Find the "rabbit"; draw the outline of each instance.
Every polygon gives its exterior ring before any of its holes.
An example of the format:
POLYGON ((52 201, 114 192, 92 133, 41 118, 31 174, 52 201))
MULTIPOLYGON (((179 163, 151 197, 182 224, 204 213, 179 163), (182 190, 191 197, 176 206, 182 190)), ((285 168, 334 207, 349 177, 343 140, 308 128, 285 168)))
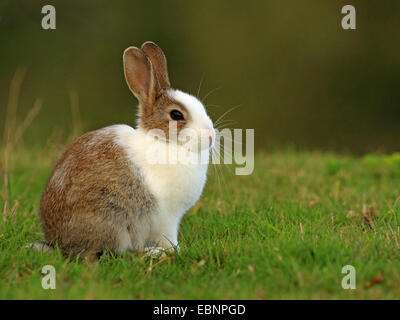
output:
POLYGON ((215 130, 203 104, 196 97, 171 87, 167 69, 167 62, 164 53, 155 43, 147 41, 140 48, 130 47, 123 52, 123 63, 125 78, 129 88, 139 101, 137 127, 133 128, 127 125, 114 125, 87 133, 76 139, 57 163, 43 192, 40 205, 40 216, 44 231, 46 247, 52 248, 58 246, 64 255, 74 257, 96 259, 106 250, 118 255, 128 252, 157 252, 179 249, 178 240, 178 231, 180 222, 183 216, 199 199, 205 186, 210 153, 215 137, 215 130), (149 161, 149 150, 168 150, 166 148, 203 155, 206 161, 194 163, 164 163, 160 161, 149 161), (204 148, 188 148, 178 139, 171 139, 170 124, 174 124, 177 135, 185 129, 190 129, 209 142, 204 148), (165 139, 156 139, 147 133, 153 130, 164 132, 165 139))

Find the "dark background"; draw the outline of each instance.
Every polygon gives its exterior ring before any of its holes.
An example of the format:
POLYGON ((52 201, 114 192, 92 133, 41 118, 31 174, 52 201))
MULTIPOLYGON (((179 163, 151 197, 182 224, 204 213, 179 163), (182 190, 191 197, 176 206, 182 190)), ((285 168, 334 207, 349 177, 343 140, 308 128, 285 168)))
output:
POLYGON ((39 96, 44 100, 42 111, 30 128, 25 140, 31 144, 42 145, 53 130, 60 129, 68 132, 72 127, 70 92, 78 93, 81 117, 87 131, 114 123, 127 123, 134 126, 136 101, 128 89, 123 78, 122 51, 130 45, 140 46, 145 40, 152 40, 161 46, 167 55, 171 82, 174 87, 196 94, 202 77, 203 81, 200 97, 217 88, 205 101, 214 120, 230 107, 241 105, 226 118, 237 120, 237 128, 255 128, 257 149, 290 145, 300 149, 321 149, 360 154, 368 152, 392 152, 400 149, 400 38, 400 1, 334 1, 330 0, 198 1, 169 0, 155 1, 69 1, 1 0, 0 6, 0 130, 3 130, 10 82, 18 66, 26 66, 26 73, 20 96, 19 118, 23 117, 39 96), (353 4, 357 11, 357 30, 342 30, 341 25, 341 7, 346 4, 353 4), (51 4, 56 7, 57 30, 42 30, 41 6, 51 4))

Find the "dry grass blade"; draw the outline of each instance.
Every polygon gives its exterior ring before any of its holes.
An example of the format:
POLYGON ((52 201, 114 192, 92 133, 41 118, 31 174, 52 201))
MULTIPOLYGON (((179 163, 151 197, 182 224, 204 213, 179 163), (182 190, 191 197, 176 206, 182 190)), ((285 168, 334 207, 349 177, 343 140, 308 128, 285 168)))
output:
POLYGON ((12 138, 12 134, 16 126, 16 120, 19 100, 19 96, 21 85, 25 76, 26 69, 23 67, 19 67, 15 73, 12 79, 9 92, 9 98, 7 108, 6 119, 4 129, 3 142, 6 147, 8 142, 9 143, 12 138))
POLYGON ((80 135, 82 132, 83 127, 80 115, 79 102, 79 97, 78 93, 74 90, 70 90, 69 93, 70 102, 72 115, 72 119, 73 123, 72 122, 73 128, 72 132, 73 138, 72 136, 73 139, 80 135))
POLYGON ((369 207, 365 204, 364 203, 362 211, 363 215, 363 220, 366 225, 371 229, 374 229, 374 221, 376 218, 376 216, 373 207, 369 207))
POLYGON ((9 97, 4 128, 3 138, 3 147, 0 148, 1 162, 1 172, 3 180, 3 190, 0 194, 4 200, 3 215, 3 221, 5 221, 9 212, 15 211, 15 207, 11 209, 10 201, 9 178, 9 169, 10 159, 16 145, 32 122, 39 113, 42 105, 41 99, 36 99, 33 107, 29 111, 23 122, 18 127, 17 122, 17 117, 20 91, 23 80, 25 76, 26 70, 24 67, 19 67, 15 73, 12 79, 9 92, 9 97))
POLYGON ((9 169, 9 160, 11 151, 13 147, 14 142, 14 138, 13 134, 16 128, 16 121, 18 106, 20 89, 25 75, 26 71, 24 67, 19 67, 13 77, 11 83, 9 93, 9 98, 7 108, 6 118, 4 127, 3 144, 4 147, 0 150, 1 156, 1 161, 3 180, 4 205, 3 210, 3 220, 5 220, 6 214, 9 209, 10 205, 9 188, 9 179, 8 175, 9 169))
POLYGON ((21 137, 22 137, 26 130, 39 113, 41 109, 42 105, 42 100, 37 98, 34 104, 34 105, 29 111, 26 117, 22 123, 17 129, 15 133, 13 144, 16 145, 21 137))
POLYGON ((50 147, 56 138, 56 133, 55 130, 49 138, 48 138, 45 146, 41 151, 36 158, 35 162, 32 166, 32 169, 29 180, 26 182, 24 191, 19 198, 23 200, 30 191, 31 191, 30 188, 32 184, 32 183, 36 177, 40 164, 44 162, 46 160, 46 156, 48 156, 47 151, 50 150, 54 150, 50 156, 54 157, 53 153, 58 154, 57 149, 53 147, 50 147))

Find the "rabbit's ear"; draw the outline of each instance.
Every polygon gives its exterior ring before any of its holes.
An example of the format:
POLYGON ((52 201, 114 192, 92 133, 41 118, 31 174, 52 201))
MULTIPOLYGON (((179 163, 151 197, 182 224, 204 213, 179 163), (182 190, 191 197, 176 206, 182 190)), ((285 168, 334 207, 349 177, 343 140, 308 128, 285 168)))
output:
POLYGON ((144 53, 148 56, 152 63, 158 80, 160 85, 162 89, 167 89, 171 87, 168 74, 166 57, 160 47, 158 47, 154 42, 148 41, 143 44, 141 48, 144 53))
POLYGON ((125 78, 130 89, 141 102, 150 103, 154 102, 160 89, 160 86, 156 77, 152 64, 143 51, 135 47, 129 47, 124 51, 123 58, 125 78))

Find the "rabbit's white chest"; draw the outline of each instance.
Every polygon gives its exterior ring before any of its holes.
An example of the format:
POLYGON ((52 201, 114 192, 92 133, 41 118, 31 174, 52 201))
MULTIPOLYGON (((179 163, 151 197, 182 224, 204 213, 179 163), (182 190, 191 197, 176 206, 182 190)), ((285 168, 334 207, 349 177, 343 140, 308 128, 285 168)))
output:
POLYGON ((167 216, 171 218, 175 217, 179 220, 186 211, 190 209, 197 201, 200 197, 206 181, 206 167, 193 169, 193 168, 180 167, 177 165, 169 165, 171 166, 159 167, 152 167, 145 171, 149 188, 156 198, 162 215, 167 216))
POLYGON ((206 181, 208 163, 198 164, 182 164, 178 162, 168 163, 150 157, 151 149, 156 150, 163 148, 162 142, 158 145, 151 145, 151 143, 144 133, 125 125, 114 126, 118 137, 118 142, 124 149, 129 159, 135 166, 139 168, 149 190, 154 196, 157 202, 157 206, 159 211, 157 215, 174 220, 180 220, 183 214, 194 205, 201 195, 206 181))

